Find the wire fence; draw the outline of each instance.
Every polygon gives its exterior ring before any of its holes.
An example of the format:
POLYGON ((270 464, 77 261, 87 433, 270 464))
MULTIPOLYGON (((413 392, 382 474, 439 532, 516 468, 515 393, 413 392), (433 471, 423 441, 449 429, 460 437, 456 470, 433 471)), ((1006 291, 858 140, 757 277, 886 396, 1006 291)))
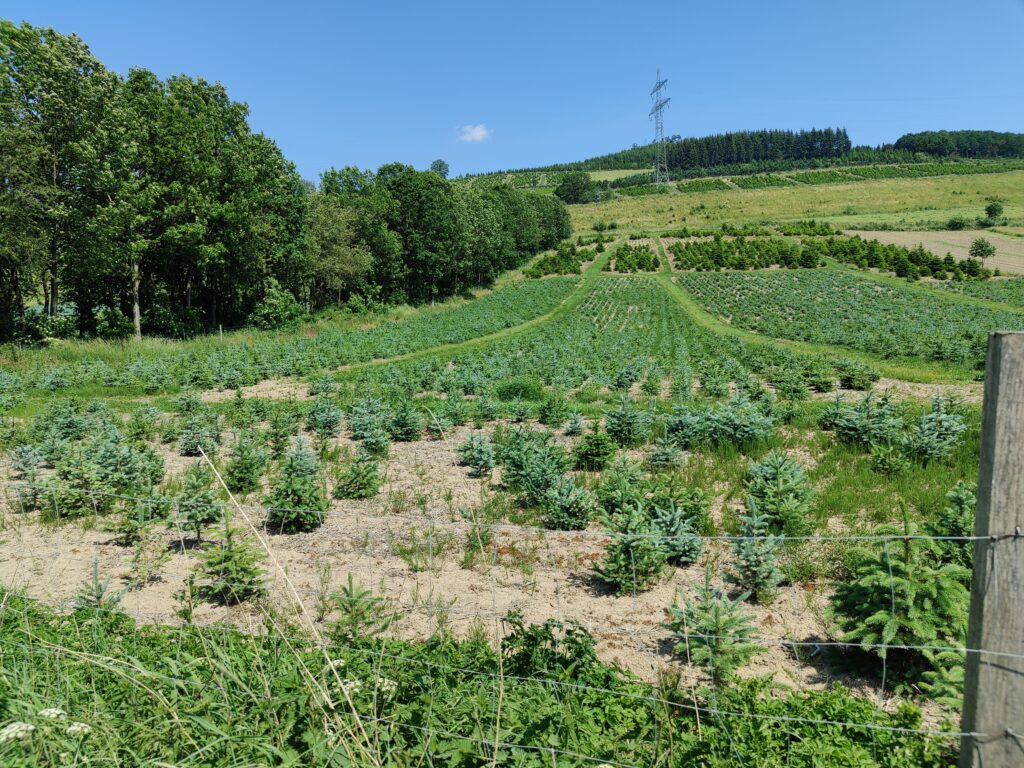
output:
MULTIPOLYGON (((844 728, 868 732, 888 732, 948 741, 970 736, 978 742, 1000 734, 966 733, 948 727, 910 727, 739 711, 716 706, 715 683, 703 701, 694 693, 693 680, 702 681, 690 661, 691 644, 706 644, 733 639, 729 635, 684 631, 681 641, 663 650, 664 641, 681 639, 649 616, 640 616, 649 607, 637 601, 643 591, 635 578, 632 591, 619 599, 600 593, 594 599, 617 602, 604 620, 572 605, 572 598, 586 592, 585 559, 558 560, 575 544, 593 549, 614 540, 614 534, 598 531, 549 531, 500 521, 479 521, 458 516, 376 514, 361 510, 346 521, 348 544, 336 540, 307 543, 332 560, 351 563, 353 569, 369 575, 368 582, 405 584, 394 574, 402 561, 394 526, 430 526, 430 530, 467 536, 468 547, 484 527, 490 535, 539 541, 555 554, 548 564, 530 563, 530 574, 544 574, 556 583, 549 593, 553 600, 536 617, 578 623, 593 635, 620 647, 632 642, 658 664, 682 665, 695 675, 690 684, 690 701, 659 695, 659 686, 647 687, 647 693, 599 687, 552 677, 521 677, 327 640, 317 628, 325 617, 313 621, 307 603, 322 603, 334 591, 332 585, 303 585, 290 570, 296 558, 307 558, 311 552, 295 551, 288 536, 275 536, 265 523, 271 509, 230 500, 216 503, 223 517, 242 516, 273 562, 272 573, 267 575, 277 600, 297 604, 308 620, 310 645, 329 657, 333 653, 364 655, 380 662, 424 667, 425 673, 453 673, 486 681, 493 691, 501 687, 503 681, 539 683, 562 692, 601 694, 624 698, 725 723, 736 717, 769 723, 844 728)), ((102 561, 107 575, 125 572, 132 549, 114 546, 108 540, 90 545, 81 537, 81 525, 72 521, 73 542, 62 540, 65 523, 52 484, 33 486, 24 482, 9 482, 3 488, 8 507, 17 515, 5 521, 9 530, 26 533, 2 562, 7 582, 24 586, 34 599, 67 611, 71 605, 66 585, 38 584, 39 574, 61 569, 82 572, 102 561), (40 529, 30 522, 32 509, 44 510, 56 523, 56 536, 39 535, 40 529)), ((508 613, 507 606, 498 607, 498 592, 510 590, 500 573, 517 567, 502 560, 498 545, 480 546, 481 557, 461 572, 464 591, 453 599, 415 596, 411 600, 395 594, 351 595, 346 600, 405 618, 418 613, 445 625, 453 618, 467 622, 491 622, 498 643, 507 632, 499 629, 508 613), (466 608, 456 603, 476 589, 474 600, 466 608)), ((819 619, 820 636, 755 636, 752 643, 789 652, 796 667, 824 651, 869 651, 880 655, 878 677, 862 674, 883 709, 889 700, 887 651, 970 654, 994 658, 1024 659, 1024 655, 941 643, 901 644, 850 641, 831 636, 819 619)), ((845 544, 882 546, 891 569, 889 545, 909 541, 980 543, 989 553, 1003 542, 1021 539, 1020 529, 990 536, 851 534, 746 537, 733 535, 686 534, 709 547, 704 558, 712 562, 719 582, 723 575, 726 547, 746 539, 777 539, 786 545, 845 544)), ((259 621, 239 615, 239 609, 217 608, 212 615, 217 622, 201 625, 175 617, 175 610, 144 610, 137 600, 134 611, 129 598, 118 608, 93 607, 93 610, 125 613, 137 621, 164 625, 168 630, 216 634, 244 632, 264 637, 280 632, 276 611, 258 603, 259 621)), ((501 748, 535 751, 548 755, 554 766, 558 757, 619 766, 631 765, 550 746, 490 739, 472 733, 451 733, 375 713, 371 715, 354 711, 357 720, 474 742, 491 753, 501 748)), ((195 550, 185 540, 192 539, 171 516, 165 522, 167 542, 183 560, 158 567, 158 581, 184 584, 196 574, 196 567, 184 562, 195 550)), ((80 488, 73 489, 94 504, 93 524, 105 517, 100 511, 110 502, 139 504, 162 509, 169 501, 159 496, 135 496, 80 488)), ((424 573, 452 565, 429 540, 424 573)), ((219 578, 219 584, 230 592, 246 585, 219 578)), ((663 543, 675 538, 663 534, 637 534, 663 543)), ((70 652, 52 645, 44 651, 55 654, 70 652)), ((147 673, 161 679, 161 673, 148 668, 147 673)), ((890 569, 890 589, 896 580, 890 569)))

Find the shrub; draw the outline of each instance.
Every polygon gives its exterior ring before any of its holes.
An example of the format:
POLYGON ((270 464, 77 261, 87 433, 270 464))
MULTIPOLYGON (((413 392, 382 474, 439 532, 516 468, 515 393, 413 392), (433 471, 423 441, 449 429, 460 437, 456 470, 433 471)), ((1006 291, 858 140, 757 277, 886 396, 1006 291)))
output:
POLYGON ((860 551, 851 581, 838 583, 831 603, 831 611, 847 642, 860 642, 866 651, 885 659, 890 653, 902 662, 902 672, 909 677, 915 677, 928 666, 928 661, 918 650, 888 649, 888 646, 961 645, 966 635, 969 596, 965 585, 970 574, 961 565, 950 563, 936 565, 937 547, 933 540, 913 537, 918 533, 916 527, 910 520, 906 505, 901 502, 903 529, 883 525, 875 532, 881 536, 901 535, 908 537, 896 542, 879 542, 871 551, 860 551))
POLYGON ((676 566, 685 566, 697 561, 703 550, 703 541, 694 526, 693 519, 686 507, 677 505, 673 500, 664 505, 656 504, 651 507, 651 519, 655 528, 663 537, 660 542, 667 556, 668 562, 676 566))
POLYGON ((115 307, 101 306, 96 313, 96 333, 99 338, 111 340, 126 339, 133 335, 134 329, 132 321, 119 309, 115 307))
POLYGON ((770 603, 774 597, 775 589, 782 580, 783 576, 778 566, 778 549, 783 539, 769 535, 770 526, 767 517, 758 513, 754 499, 747 499, 748 513, 740 518, 740 538, 734 540, 731 547, 733 558, 731 568, 726 574, 727 580, 754 596, 759 603, 770 603))
POLYGON ((976 484, 960 482, 946 496, 948 503, 926 527, 928 533, 933 536, 944 537, 964 537, 960 540, 946 540, 936 541, 938 559, 941 564, 951 563, 968 569, 972 568, 974 542, 966 539, 974 535, 976 507, 976 484))
POLYGON ((777 422, 776 417, 748 399, 738 395, 726 404, 717 403, 710 406, 693 404, 676 405, 666 423, 666 432, 671 439, 683 448, 732 444, 740 446, 748 445, 769 439, 774 433, 777 422))
POLYGON ((498 398, 503 401, 525 400, 538 401, 543 398, 543 383, 535 376, 518 376, 505 379, 495 386, 495 393, 498 398))
POLYGON ((606 432, 595 430, 584 435, 582 439, 577 443, 573 452, 574 464, 577 469, 592 471, 600 471, 604 468, 617 449, 616 444, 606 432))
POLYGON ((544 513, 543 523, 545 528, 553 530, 585 530, 597 509, 597 504, 590 492, 578 486, 571 477, 564 476, 548 489, 542 506, 544 513))
POLYGON ((494 447, 484 434, 475 432, 469 435, 466 440, 458 449, 461 465, 470 467, 470 476, 478 478, 488 477, 496 462, 494 447))
POLYGON ((330 439, 339 433, 344 415, 342 411, 329 398, 320 396, 314 399, 306 416, 306 427, 315 434, 322 453, 330 439))
POLYGON ((840 384, 843 388, 857 390, 868 390, 880 378, 880 374, 867 364, 857 360, 844 359, 835 363, 839 376, 840 384))
POLYGON ((558 428, 564 423, 568 415, 568 404, 564 392, 558 390, 554 390, 547 395, 539 409, 538 416, 540 423, 553 428, 558 428))
POLYGON ((270 278, 265 288, 263 299, 248 317, 249 324, 261 329, 272 330, 292 325, 302 317, 302 309, 291 292, 282 288, 274 278, 270 278))
POLYGON ((235 605, 266 594, 262 569, 260 564, 264 557, 263 553, 242 536, 241 529, 232 527, 229 520, 225 518, 223 530, 217 541, 206 546, 199 554, 200 563, 199 570, 203 578, 198 590, 203 599, 225 605, 235 605))
POLYGON ((905 471, 909 463, 899 446, 885 444, 871 446, 870 467, 876 473, 889 477, 894 477, 905 471))
POLYGON ((897 444, 903 428, 903 420, 887 392, 876 400, 870 392, 857 404, 845 404, 837 399, 835 405, 824 412, 819 423, 823 428, 834 430, 838 439, 842 442, 865 446, 897 444))
POLYGON ((747 494, 767 520, 771 530, 791 536, 802 535, 811 529, 811 522, 809 518, 813 491, 803 468, 793 459, 780 450, 772 450, 761 461, 750 464, 746 480, 747 494))
POLYGON ((283 459, 269 493, 264 500, 269 509, 267 523, 269 527, 288 533, 311 531, 322 524, 328 504, 324 491, 320 464, 316 454, 308 449, 301 437, 294 447, 283 459))
POLYGON ((966 428, 963 417, 952 410, 956 405, 952 400, 937 394, 933 398, 930 411, 922 416, 918 423, 911 427, 903 442, 906 452, 920 461, 926 467, 930 462, 947 457, 952 453, 966 428))
POLYGON ((836 377, 834 369, 829 365, 816 361, 810 361, 802 370, 803 379, 807 386, 817 392, 822 393, 833 392, 836 388, 836 377))
POLYGON ((364 450, 360 449, 352 460, 338 470, 335 476, 333 495, 335 499, 364 499, 374 497, 381 487, 383 480, 380 473, 380 467, 373 455, 364 450))
POLYGON ((706 571, 703 586, 698 585, 696 600, 683 595, 683 606, 678 604, 679 592, 673 605, 668 609, 669 617, 667 628, 674 632, 679 640, 674 649, 676 653, 685 656, 688 662, 704 667, 716 687, 729 680, 737 669, 747 664, 754 655, 764 651, 756 642, 757 637, 751 619, 741 605, 747 596, 743 594, 733 601, 718 588, 712 587, 710 571, 706 571))
POLYGON ((397 442, 411 442, 421 439, 423 427, 423 419, 421 414, 410 399, 403 399, 395 409, 389 425, 389 432, 391 439, 397 442))
POLYGON ((646 457, 647 465, 653 469, 669 469, 678 467, 681 462, 683 457, 682 452, 676 444, 669 438, 658 438, 646 457))
POLYGON ((594 677, 600 674, 600 663, 597 656, 595 639, 577 622, 562 622, 549 619, 540 624, 527 625, 519 612, 510 612, 502 620, 512 628, 502 639, 501 650, 505 657, 503 668, 507 674, 523 678, 535 677, 544 680, 563 680, 578 683, 582 681, 599 685, 602 681, 594 677))
POLYGON ((584 418, 579 412, 572 412, 568 418, 568 422, 565 427, 564 432, 565 436, 578 436, 584 433, 586 425, 584 418))
POLYGON ((217 502, 215 492, 211 489, 212 474, 204 462, 198 460, 185 471, 182 490, 177 500, 179 514, 186 528, 195 532, 197 540, 201 539, 202 530, 204 526, 212 524, 221 520, 223 512, 221 505, 217 502))
POLYGON ((986 217, 989 219, 998 219, 1003 215, 1004 209, 1002 202, 996 200, 992 200, 986 205, 985 209, 986 217))
POLYGON ((623 396, 615 408, 605 411, 605 429, 608 435, 620 446, 628 448, 637 446, 646 441, 649 420, 646 414, 635 409, 629 399, 623 396))
POLYGON ((612 589, 617 595, 634 594, 645 591, 653 586, 661 576, 667 559, 667 552, 660 546, 658 533, 644 513, 640 503, 633 503, 621 513, 609 516, 605 521, 609 527, 612 539, 602 560, 593 567, 597 579, 612 589))
POLYGON ((231 457, 227 464, 224 474, 225 485, 233 492, 247 493, 257 490, 260 486, 260 482, 269 460, 267 453, 262 447, 259 441, 252 435, 243 433, 239 435, 234 444, 231 457))

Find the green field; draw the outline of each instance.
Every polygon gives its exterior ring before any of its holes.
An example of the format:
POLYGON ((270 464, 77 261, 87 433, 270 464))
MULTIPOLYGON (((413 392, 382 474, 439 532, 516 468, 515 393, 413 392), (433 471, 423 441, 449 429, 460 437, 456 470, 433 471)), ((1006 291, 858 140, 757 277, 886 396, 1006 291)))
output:
POLYGON ((1013 222, 1024 220, 1024 170, 1005 173, 889 179, 852 184, 741 189, 659 196, 654 199, 628 198, 571 207, 574 229, 588 232, 596 221, 614 221, 626 229, 656 232, 687 226, 693 228, 718 226, 723 223, 735 225, 803 219, 814 219, 827 221, 842 229, 878 229, 880 225, 894 229, 942 229, 953 216, 976 217, 983 210, 987 198, 996 197, 1004 201, 1006 216, 1013 222))

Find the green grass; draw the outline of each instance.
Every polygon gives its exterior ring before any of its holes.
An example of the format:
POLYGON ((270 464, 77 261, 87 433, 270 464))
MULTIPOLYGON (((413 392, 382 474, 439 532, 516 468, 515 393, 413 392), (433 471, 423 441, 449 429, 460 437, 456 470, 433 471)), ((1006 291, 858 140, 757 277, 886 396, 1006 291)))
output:
MULTIPOLYGON (((736 338, 749 344, 777 346, 800 355, 829 359, 837 355, 837 347, 789 339, 770 337, 725 323, 703 308, 688 291, 668 274, 658 274, 658 279, 696 324, 718 335, 736 338)), ((970 367, 945 365, 921 360, 882 360, 876 356, 852 349, 842 349, 842 356, 861 361, 873 366, 884 376, 905 381, 929 384, 973 380, 977 373, 970 367)))
POLYGON ((617 220, 621 227, 657 233, 680 227, 717 227, 724 223, 737 225, 810 219, 829 222, 844 228, 864 227, 866 223, 879 223, 895 228, 942 228, 951 217, 958 215, 973 218, 981 215, 988 198, 997 197, 1004 202, 1006 216, 1014 223, 1024 223, 1024 170, 997 173, 869 180, 857 183, 813 186, 793 184, 784 188, 736 189, 624 199, 570 207, 574 228, 586 233, 595 220, 617 220))

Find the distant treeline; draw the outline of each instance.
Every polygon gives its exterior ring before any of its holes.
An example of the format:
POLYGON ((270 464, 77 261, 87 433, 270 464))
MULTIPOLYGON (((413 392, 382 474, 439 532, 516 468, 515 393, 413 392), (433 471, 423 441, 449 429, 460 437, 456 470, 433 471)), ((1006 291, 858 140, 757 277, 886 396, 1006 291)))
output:
MULTIPOLYGON (((707 176, 770 172, 853 164, 882 164, 905 163, 936 158, 1001 158, 1024 157, 1024 134, 1004 133, 989 131, 941 131, 906 134, 893 144, 877 147, 853 146, 844 127, 796 131, 768 130, 735 132, 696 138, 671 137, 667 143, 667 155, 670 177, 674 180, 707 176)), ((655 145, 648 144, 585 160, 536 168, 505 171, 490 175, 514 173, 534 176, 542 187, 546 178, 569 171, 638 170, 636 175, 617 179, 610 185, 619 188, 645 182, 655 161, 655 145)), ((534 183, 515 186, 538 186, 534 183)))
POLYGON ((472 188, 448 182, 441 174, 393 163, 372 174, 351 169, 324 174, 320 190, 301 178, 273 141, 249 128, 247 106, 231 100, 222 85, 180 75, 161 80, 145 69, 132 69, 125 78, 104 68, 79 37, 0 20, 0 340, 34 341, 49 335, 191 335, 213 327, 254 323, 268 328, 308 311, 350 300, 396 302, 437 300, 492 281, 498 273, 569 236, 568 214, 559 199, 484 184, 472 188))
POLYGON ((908 134, 900 137, 893 146, 897 149, 945 157, 952 156, 979 158, 1011 158, 1024 157, 1024 133, 1018 133, 972 130, 960 131, 930 131, 908 134))
MULTIPOLYGON (((852 149, 848 134, 843 127, 794 131, 784 130, 765 130, 732 132, 697 138, 671 137, 667 143, 667 156, 669 169, 703 168, 766 161, 801 160, 841 157, 852 149)), ((582 161, 523 170, 547 171, 640 169, 653 165, 655 158, 655 144, 648 144, 582 161)))

